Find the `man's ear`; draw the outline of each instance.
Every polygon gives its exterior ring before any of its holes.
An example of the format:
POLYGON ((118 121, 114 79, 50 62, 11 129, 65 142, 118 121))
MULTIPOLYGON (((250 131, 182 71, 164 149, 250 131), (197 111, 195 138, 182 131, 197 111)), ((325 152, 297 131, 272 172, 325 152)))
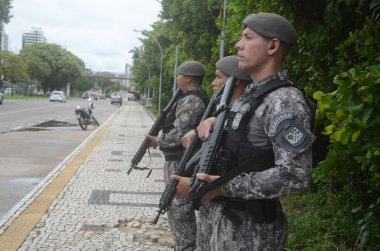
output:
POLYGON ((278 50, 280 46, 280 42, 277 38, 273 38, 270 42, 269 47, 269 53, 272 54, 277 51, 278 51, 278 50))

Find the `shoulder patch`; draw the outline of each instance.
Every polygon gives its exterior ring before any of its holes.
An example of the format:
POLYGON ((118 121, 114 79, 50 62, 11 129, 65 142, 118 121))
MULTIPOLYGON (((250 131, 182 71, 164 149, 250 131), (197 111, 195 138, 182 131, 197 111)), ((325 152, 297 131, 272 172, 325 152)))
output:
POLYGON ((185 123, 189 121, 190 119, 189 115, 186 113, 185 113, 181 115, 180 118, 181 122, 185 123))
POLYGON ((305 134, 301 131, 296 126, 292 126, 285 131, 283 136, 286 141, 294 147, 301 145, 305 138, 305 134))
POLYGON ((277 129, 275 134, 274 139, 288 151, 295 154, 301 153, 310 147, 315 139, 315 136, 313 135, 307 130, 304 127, 297 119, 297 115, 290 119, 284 119, 281 123, 277 124, 277 129))
POLYGON ((269 127, 268 134, 270 137, 274 136, 277 132, 278 127, 282 122, 286 120, 290 120, 293 116, 293 113, 291 112, 285 112, 276 116, 271 122, 269 127))

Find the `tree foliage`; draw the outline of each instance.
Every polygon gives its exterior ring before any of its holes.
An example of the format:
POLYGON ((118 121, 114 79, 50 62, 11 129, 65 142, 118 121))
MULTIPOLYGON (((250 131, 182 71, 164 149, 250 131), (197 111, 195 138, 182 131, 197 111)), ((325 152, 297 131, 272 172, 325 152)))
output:
POLYGON ((329 188, 331 193, 342 193, 349 192, 350 196, 356 199, 356 207, 353 212, 361 211, 365 215, 357 223, 361 229, 360 240, 362 245, 368 242, 373 244, 379 243, 380 239, 371 234, 380 214, 380 92, 380 64, 363 68, 359 67, 351 69, 347 72, 343 72, 335 77, 334 82, 337 86, 337 91, 325 94, 319 90, 314 95, 318 101, 318 117, 326 122, 324 133, 329 136, 332 143, 326 160, 322 162, 314 174, 315 181, 329 188))
POLYGON ((80 77, 76 79, 71 87, 71 93, 82 93, 86 91, 91 89, 93 87, 94 83, 93 79, 90 77, 84 76, 80 76, 80 77))
POLYGON ((31 77, 39 82, 44 91, 50 90, 50 91, 63 89, 68 83, 72 83, 81 75, 84 70, 84 65, 83 61, 70 52, 58 45, 46 43, 35 43, 25 47, 20 51, 20 55, 29 63, 29 73, 31 77))
POLYGON ((0 73, 1 77, 0 88, 4 85, 4 81, 8 81, 12 83, 12 85, 17 83, 18 82, 22 82, 26 80, 27 78, 27 65, 23 59, 18 55, 12 53, 8 51, 0 51, 0 73))
POLYGON ((0 0, 0 23, 8 23, 10 19, 12 16, 10 14, 10 10, 12 7, 11 2, 12 4, 12 0, 0 0))

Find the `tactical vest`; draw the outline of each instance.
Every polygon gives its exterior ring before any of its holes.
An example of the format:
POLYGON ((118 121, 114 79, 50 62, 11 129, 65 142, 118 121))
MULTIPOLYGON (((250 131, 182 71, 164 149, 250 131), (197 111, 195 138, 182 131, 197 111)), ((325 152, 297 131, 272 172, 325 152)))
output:
MULTIPOLYGON (((167 133, 171 131, 174 127, 174 122, 176 118, 176 111, 178 104, 181 100, 187 96, 192 95, 194 95, 200 98, 206 107, 207 107, 208 103, 209 103, 209 99, 207 95, 203 90, 199 89, 193 89, 191 90, 186 92, 181 94, 181 95, 178 99, 175 104, 166 117, 164 124, 162 128, 162 133, 166 134, 167 133)), ((163 153, 166 161, 178 161, 181 159, 182 155, 184 149, 183 148, 181 144, 180 146, 172 147, 160 147, 160 149, 163 153)), ((195 121, 194 128, 199 123, 201 118, 199 118, 199 120, 195 121)))
MULTIPOLYGON (((249 122, 258 107, 262 102, 264 97, 269 93, 281 87, 292 86, 291 82, 284 80, 274 80, 265 85, 260 89, 251 94, 247 95, 245 100, 237 112, 230 111, 227 119, 225 133, 224 131, 222 146, 219 152, 215 165, 215 175, 221 175, 219 179, 209 184, 206 191, 208 191, 232 179, 242 173, 261 172, 266 170, 274 166, 274 154, 272 148, 265 149, 260 147, 252 146, 248 139, 247 134, 249 122)), ((223 211, 225 215, 238 225, 242 222, 233 213, 230 209, 245 210, 249 211, 254 222, 258 223, 275 221, 282 211, 281 205, 278 199, 256 199, 252 200, 234 199, 223 197, 219 200, 227 201, 226 206, 223 211)))

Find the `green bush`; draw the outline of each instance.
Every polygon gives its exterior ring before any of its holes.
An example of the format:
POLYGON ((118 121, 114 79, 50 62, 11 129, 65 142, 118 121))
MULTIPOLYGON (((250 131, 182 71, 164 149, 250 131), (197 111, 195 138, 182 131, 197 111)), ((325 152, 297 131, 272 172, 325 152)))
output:
POLYGON ((380 209, 380 86, 380 65, 374 65, 363 69, 359 67, 351 69, 336 76, 333 83, 337 85, 337 91, 325 94, 320 91, 314 92, 314 98, 318 100, 318 108, 317 119, 325 121, 325 129, 323 133, 330 136, 331 142, 326 160, 322 162, 314 172, 314 181, 320 187, 327 187, 332 194, 348 193, 359 205, 350 205, 352 212, 361 216, 357 222, 360 232, 358 247, 371 246, 380 241, 380 237, 373 234, 379 223, 380 209))
MULTIPOLYGON (((372 243, 372 249, 368 242, 366 246, 360 243, 360 238, 362 234, 356 222, 360 221, 360 214, 352 214, 352 206, 361 204, 351 196, 350 191, 345 191, 338 194, 334 194, 324 189, 320 189, 314 192, 310 191, 301 195, 297 195, 289 196, 282 200, 285 211, 288 217, 289 229, 289 234, 286 247, 287 250, 338 250, 342 251, 347 250, 379 250, 380 246, 378 241, 372 243)), ((380 228, 378 226, 373 228, 372 235, 380 235, 380 228)))

